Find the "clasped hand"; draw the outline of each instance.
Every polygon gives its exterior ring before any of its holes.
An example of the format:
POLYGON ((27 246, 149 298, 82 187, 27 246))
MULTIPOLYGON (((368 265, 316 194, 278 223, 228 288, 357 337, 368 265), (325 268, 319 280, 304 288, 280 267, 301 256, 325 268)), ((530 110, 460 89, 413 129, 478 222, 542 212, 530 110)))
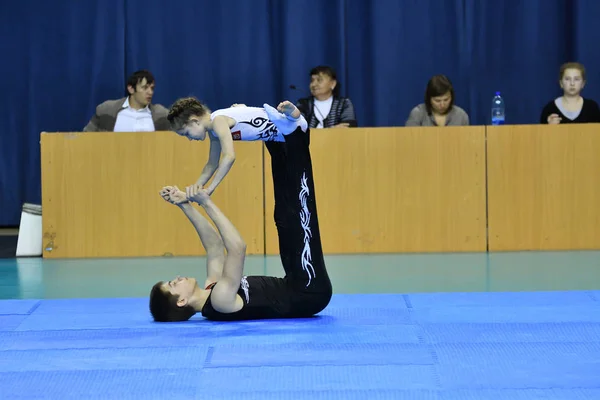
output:
POLYGON ((195 202, 199 204, 204 204, 210 197, 209 193, 199 185, 193 185, 186 188, 186 192, 181 191, 177 186, 166 186, 161 189, 160 194, 163 199, 168 202, 177 205, 185 203, 191 201, 195 202))
POLYGON ((193 184, 193 185, 186 187, 186 197, 190 200, 202 204, 209 199, 211 194, 208 190, 203 188, 202 186, 197 184, 193 184))

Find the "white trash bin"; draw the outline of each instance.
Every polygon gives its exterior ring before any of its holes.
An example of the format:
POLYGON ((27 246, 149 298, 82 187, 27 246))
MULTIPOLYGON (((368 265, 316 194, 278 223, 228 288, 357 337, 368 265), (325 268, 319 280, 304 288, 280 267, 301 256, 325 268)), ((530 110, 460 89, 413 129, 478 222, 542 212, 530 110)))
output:
POLYGON ((41 256, 42 254, 43 241, 42 228, 42 209, 41 205, 25 203, 22 208, 16 253, 16 257, 31 256, 41 256))

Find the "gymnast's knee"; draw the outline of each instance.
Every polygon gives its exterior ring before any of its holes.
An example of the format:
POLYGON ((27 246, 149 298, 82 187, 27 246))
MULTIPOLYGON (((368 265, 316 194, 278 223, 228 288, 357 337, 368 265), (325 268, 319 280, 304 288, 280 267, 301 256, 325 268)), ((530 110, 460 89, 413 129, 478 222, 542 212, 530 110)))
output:
POLYGON ((307 310, 310 315, 314 315, 318 314, 324 310, 329 304, 331 300, 332 296, 332 291, 330 290, 328 291, 326 290, 317 294, 312 294, 311 299, 307 308, 307 310))
POLYGON ((332 283, 327 274, 324 274, 309 283, 308 287, 304 288, 303 291, 306 297, 306 303, 309 307, 311 313, 316 314, 320 312, 327 307, 331 300, 333 293, 332 283))

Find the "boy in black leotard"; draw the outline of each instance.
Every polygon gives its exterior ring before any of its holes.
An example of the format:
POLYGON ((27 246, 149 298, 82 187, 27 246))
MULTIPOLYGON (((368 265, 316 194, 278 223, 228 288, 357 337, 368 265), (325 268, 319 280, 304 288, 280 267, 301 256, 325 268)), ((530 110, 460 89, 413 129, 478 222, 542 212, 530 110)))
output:
POLYGON ((195 185, 185 193, 174 187, 166 187, 160 192, 163 198, 181 208, 197 231, 207 252, 207 280, 201 288, 193 278, 180 278, 155 284, 150 294, 150 309, 155 321, 184 321, 199 312, 208 319, 224 321, 275 318, 300 318, 313 316, 321 311, 328 305, 332 295, 332 287, 325 265, 320 238, 309 144, 309 129, 295 106, 287 101, 278 106, 281 117, 270 115, 271 119, 284 135, 285 142, 266 142, 272 161, 272 170, 275 199, 275 211, 274 215, 279 237, 280 254, 285 273, 285 278, 262 276, 243 276, 246 245, 236 229, 214 203, 207 192, 195 185), (219 235, 200 213, 192 207, 189 201, 200 204, 217 227, 219 235))

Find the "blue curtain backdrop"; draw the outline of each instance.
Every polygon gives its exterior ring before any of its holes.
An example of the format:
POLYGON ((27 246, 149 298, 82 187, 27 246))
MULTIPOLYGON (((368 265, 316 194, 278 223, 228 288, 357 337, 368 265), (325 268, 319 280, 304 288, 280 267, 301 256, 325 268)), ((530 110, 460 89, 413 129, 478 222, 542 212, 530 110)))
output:
POLYGON ((329 64, 337 69, 342 92, 353 100, 360 126, 403 126, 411 108, 421 102, 427 80, 436 73, 448 74, 455 86, 457 103, 468 111, 473 124, 487 124, 493 92, 501 91, 507 103, 507 122, 513 124, 537 123, 542 106, 559 94, 558 69, 562 62, 574 60, 584 63, 588 70, 588 83, 584 95, 600 100, 600 52, 596 49, 599 42, 600 1, 594 0, 327 0, 241 0, 199 1, 129 0, 43 1, 23 0, 0 3, 0 48, 3 55, 0 106, 0 226, 18 226, 22 202, 41 203, 39 134, 43 131, 80 131, 88 121, 98 103, 123 96, 126 77, 136 69, 148 68, 157 76, 155 102, 168 106, 179 96, 196 95, 214 109, 241 102, 256 105, 288 99, 295 100, 308 94, 309 68, 319 64, 329 64))

